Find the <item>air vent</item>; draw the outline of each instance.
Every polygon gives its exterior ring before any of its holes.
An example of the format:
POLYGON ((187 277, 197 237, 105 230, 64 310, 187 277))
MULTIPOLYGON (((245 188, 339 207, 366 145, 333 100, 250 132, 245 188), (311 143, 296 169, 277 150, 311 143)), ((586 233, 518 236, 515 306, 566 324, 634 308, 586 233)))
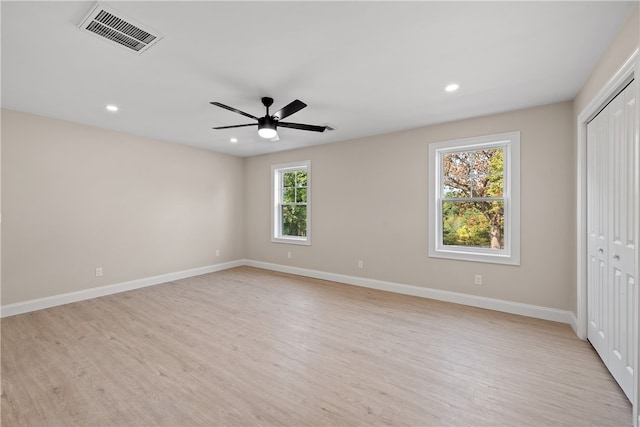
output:
POLYGON ((139 54, 147 50, 162 38, 159 34, 147 28, 144 28, 139 24, 133 20, 123 16, 123 15, 98 3, 95 6, 79 26, 81 30, 85 31, 114 43, 118 46, 139 54))

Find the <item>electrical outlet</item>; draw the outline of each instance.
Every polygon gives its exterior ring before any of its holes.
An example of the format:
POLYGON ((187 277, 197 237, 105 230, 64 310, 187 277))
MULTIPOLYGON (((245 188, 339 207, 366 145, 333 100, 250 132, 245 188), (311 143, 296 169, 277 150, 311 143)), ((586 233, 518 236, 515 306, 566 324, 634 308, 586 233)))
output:
POLYGON ((482 275, 475 275, 475 284, 478 285, 482 285, 482 275))
POLYGON ((363 260, 358 260, 358 268, 361 269, 363 268, 363 260))
POLYGON ((287 258, 290 259, 292 258, 292 256, 291 252, 288 252, 287 254, 287 258))
POLYGON ((103 269, 102 267, 98 267, 96 268, 95 269, 95 276, 98 277, 103 276, 103 269))
POLYGON ((215 256, 218 257, 220 256, 220 251, 218 248, 215 252, 215 256))

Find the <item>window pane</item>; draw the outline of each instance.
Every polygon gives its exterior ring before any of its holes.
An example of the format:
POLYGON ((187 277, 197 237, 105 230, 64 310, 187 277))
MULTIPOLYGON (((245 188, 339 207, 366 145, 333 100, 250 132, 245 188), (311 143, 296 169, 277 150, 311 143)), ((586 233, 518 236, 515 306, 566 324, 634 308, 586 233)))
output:
POLYGON ((298 171, 296 174, 296 186, 299 187, 307 187, 307 172, 305 171, 298 171))
POLYGON ((285 172, 283 175, 283 188, 291 187, 295 187, 296 176, 296 172, 285 172))
POLYGON ((443 181, 442 196, 446 198, 462 198, 501 197, 503 188, 503 148, 490 149, 449 153, 444 154, 442 158, 443 181))
POLYGON ((444 179, 443 184, 443 197, 448 198, 453 198, 470 197, 471 192, 468 180, 469 172, 468 152, 457 152, 455 153, 448 153, 443 156, 443 175, 444 179))
POLYGON ((306 236, 306 227, 307 207, 304 205, 281 205, 282 231, 282 236, 299 236, 303 237, 306 236))
POLYGON ((307 189, 305 188, 298 188, 296 191, 296 202, 299 203, 306 203, 307 201, 307 189))
POLYGON ((291 188, 284 188, 283 191, 283 198, 282 202, 285 203, 293 203, 295 200, 295 188, 289 187, 291 188))
POLYGON ((504 151, 502 148, 498 148, 491 151, 490 164, 489 172, 487 176, 488 183, 487 186, 487 197, 502 197, 504 189, 504 151))
POLYGON ((443 245, 478 247, 496 249, 504 249, 504 201, 475 202, 453 201, 442 201, 442 215, 443 245))

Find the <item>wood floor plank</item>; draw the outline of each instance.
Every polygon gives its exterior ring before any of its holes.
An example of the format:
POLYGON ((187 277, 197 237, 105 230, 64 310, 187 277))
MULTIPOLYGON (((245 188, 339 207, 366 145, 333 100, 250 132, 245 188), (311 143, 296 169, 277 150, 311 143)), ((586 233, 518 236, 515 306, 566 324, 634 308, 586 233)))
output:
POLYGON ((567 325, 414 297, 400 295, 245 267, 241 267, 142 289, 1 319, 2 426, 181 426, 185 425, 266 426, 455 425, 506 426, 631 426, 631 405, 590 346, 576 337, 567 325))

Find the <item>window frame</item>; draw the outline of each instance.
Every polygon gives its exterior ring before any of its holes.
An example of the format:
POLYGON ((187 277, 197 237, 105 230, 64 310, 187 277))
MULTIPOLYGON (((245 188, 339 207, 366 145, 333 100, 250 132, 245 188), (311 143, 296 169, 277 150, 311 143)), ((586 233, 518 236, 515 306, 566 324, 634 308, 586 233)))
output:
POLYGON ((520 265, 520 131, 503 133, 439 142, 429 143, 429 201, 428 205, 429 221, 428 251, 429 257, 513 265, 520 265), (503 147, 504 168, 503 166, 504 180, 503 190, 505 223, 504 228, 504 249, 479 248, 467 246, 444 245, 443 238, 442 203, 444 199, 442 192, 444 178, 443 173, 443 159, 445 154, 457 152, 496 148, 503 147))
POLYGON ((271 241, 274 243, 282 243, 304 245, 311 245, 311 160, 302 161, 272 165, 271 170, 272 198, 271 241), (306 171, 307 175, 307 184, 306 188, 307 192, 305 205, 307 209, 306 216, 306 236, 292 236, 282 235, 282 221, 281 210, 283 194, 282 189, 283 175, 288 172, 294 172, 297 171, 306 171))

